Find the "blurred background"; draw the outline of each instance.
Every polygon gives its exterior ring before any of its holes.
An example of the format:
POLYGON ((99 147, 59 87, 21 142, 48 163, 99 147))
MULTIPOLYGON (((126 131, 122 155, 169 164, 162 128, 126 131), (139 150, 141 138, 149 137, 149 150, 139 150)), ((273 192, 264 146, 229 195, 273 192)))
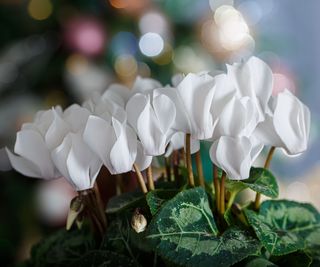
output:
MULTIPOLYGON (((185 73, 206 70, 225 70, 225 65, 254 54, 269 63, 275 75, 274 95, 285 88, 293 91, 311 110, 312 120, 309 150, 300 157, 288 158, 280 151, 276 152, 271 168, 281 182, 281 197, 311 202, 320 209, 320 167, 319 163, 320 135, 320 37, 318 33, 320 2, 316 0, 303 1, 275 0, 152 0, 0 0, 0 147, 13 147, 16 132, 23 122, 30 121, 37 110, 49 108, 54 105, 65 107, 75 102, 80 104, 94 92, 103 92, 111 82, 118 82, 130 86, 137 75, 159 79, 164 84, 170 83, 172 74, 181 72, 185 73)), ((31 246, 45 234, 64 225, 70 199, 75 195, 72 189, 62 180, 46 182, 24 177, 13 171, 0 172, 0 266, 9 266, 28 257, 31 246)), ((0 169, 6 169, 6 163, 0 152, 0 169)), ((205 172, 209 180, 211 176, 208 166, 205 172)), ((203 144, 203 157, 208 148, 203 144)), ((264 161, 262 156, 257 165, 264 161)))

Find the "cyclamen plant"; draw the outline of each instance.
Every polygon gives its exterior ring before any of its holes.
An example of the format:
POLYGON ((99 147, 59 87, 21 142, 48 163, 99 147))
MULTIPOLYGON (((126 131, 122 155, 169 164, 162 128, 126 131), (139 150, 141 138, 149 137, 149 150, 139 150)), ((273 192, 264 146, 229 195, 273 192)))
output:
POLYGON ((80 193, 71 203, 67 224, 68 232, 59 233, 35 247, 29 263, 38 266, 121 266, 266 266, 289 265, 298 260, 304 266, 320 264, 320 215, 312 205, 283 200, 267 200, 260 205, 261 194, 275 199, 278 195, 278 186, 275 178, 268 169, 274 150, 281 147, 288 155, 298 155, 307 149, 310 125, 310 113, 308 108, 287 89, 272 97, 273 75, 269 67, 260 59, 253 57, 246 61, 227 66, 227 72, 213 75, 208 72, 173 76, 172 85, 163 86, 156 80, 137 77, 132 89, 116 84, 111 85, 103 95, 95 95, 81 106, 73 105, 63 111, 60 107, 38 112, 33 123, 24 124, 18 133, 13 153, 7 149, 12 166, 19 172, 27 176, 48 179, 63 177, 80 193), (105 208, 101 201, 96 179, 103 165, 113 174, 117 175, 131 171, 135 172, 141 191, 126 193, 113 197, 105 208), (199 141, 212 143, 209 154, 213 167, 213 178, 205 180, 202 168, 199 141), (154 181, 151 165, 153 157, 165 157, 167 165, 166 179, 154 181), (247 188, 256 192, 256 200, 245 205, 235 204, 236 195, 247 188), (253 168, 253 164, 265 145, 270 149, 264 168, 253 168), (91 238, 81 225, 82 220, 89 220, 98 243, 90 243, 91 238), (194 154, 197 171, 193 172, 191 154, 194 154), (49 257, 59 250, 64 250, 53 261, 49 257), (78 247, 72 243, 76 235, 82 242, 78 247), (75 221, 81 230, 71 229, 75 221), (147 179, 147 186, 142 173, 145 169, 147 179), (65 247, 59 247, 62 241, 65 247))

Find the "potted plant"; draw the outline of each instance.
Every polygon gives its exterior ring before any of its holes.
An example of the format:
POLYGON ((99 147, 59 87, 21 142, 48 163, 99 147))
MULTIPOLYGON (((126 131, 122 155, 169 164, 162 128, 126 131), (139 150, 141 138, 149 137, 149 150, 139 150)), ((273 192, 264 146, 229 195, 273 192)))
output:
POLYGON ((78 192, 78 196, 71 201, 66 230, 61 230, 43 240, 32 249, 31 257, 24 266, 251 266, 320 266, 320 214, 311 204, 277 199, 279 191, 276 179, 269 169, 272 156, 276 148, 280 148, 290 155, 297 155, 306 150, 309 135, 310 121, 310 110, 286 89, 275 97, 271 95, 273 76, 268 66, 260 59, 252 57, 247 61, 227 66, 227 72, 212 76, 208 72, 176 76, 172 85, 164 86, 157 81, 138 77, 131 90, 123 86, 115 84, 109 87, 103 95, 93 97, 81 106, 73 105, 63 111, 59 106, 37 114, 33 123, 25 124, 17 135, 14 153, 7 149, 12 166, 18 171, 27 176, 51 179, 63 176, 78 192), (96 179, 103 165, 115 177, 133 171, 140 189, 116 195, 104 206, 96 179), (212 177, 204 177, 199 141, 211 143, 208 157, 212 162, 212 177), (166 171, 155 181, 151 162, 157 158, 163 159, 166 171), (247 203, 239 203, 236 198, 245 189, 253 190, 257 196, 247 203), (259 168, 251 166, 264 147, 270 148, 263 167, 259 168), (261 202, 262 195, 272 199, 261 202), (197 170, 193 171, 192 156, 197 170))

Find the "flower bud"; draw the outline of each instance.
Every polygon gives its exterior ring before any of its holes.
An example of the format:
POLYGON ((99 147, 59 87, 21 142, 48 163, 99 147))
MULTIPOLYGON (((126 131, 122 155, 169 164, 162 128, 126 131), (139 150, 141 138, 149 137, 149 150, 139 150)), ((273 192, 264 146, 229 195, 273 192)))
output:
POLYGON ((138 233, 145 231, 147 225, 147 221, 144 215, 140 213, 139 209, 136 209, 133 216, 132 215, 131 225, 134 230, 138 233))

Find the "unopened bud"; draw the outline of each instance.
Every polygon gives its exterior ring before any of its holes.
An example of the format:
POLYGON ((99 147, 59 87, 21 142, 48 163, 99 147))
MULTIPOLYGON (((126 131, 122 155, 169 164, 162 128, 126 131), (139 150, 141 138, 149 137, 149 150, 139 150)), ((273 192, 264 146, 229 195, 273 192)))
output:
POLYGON ((133 216, 132 215, 131 225, 134 230, 138 233, 145 231, 147 225, 147 221, 144 215, 139 212, 139 209, 136 209, 133 216))
POLYGON ((70 206, 67 219, 66 228, 68 230, 70 230, 74 222, 78 220, 77 219, 83 210, 84 207, 82 202, 82 198, 81 198, 78 196, 75 197, 75 198, 71 200, 70 206))

